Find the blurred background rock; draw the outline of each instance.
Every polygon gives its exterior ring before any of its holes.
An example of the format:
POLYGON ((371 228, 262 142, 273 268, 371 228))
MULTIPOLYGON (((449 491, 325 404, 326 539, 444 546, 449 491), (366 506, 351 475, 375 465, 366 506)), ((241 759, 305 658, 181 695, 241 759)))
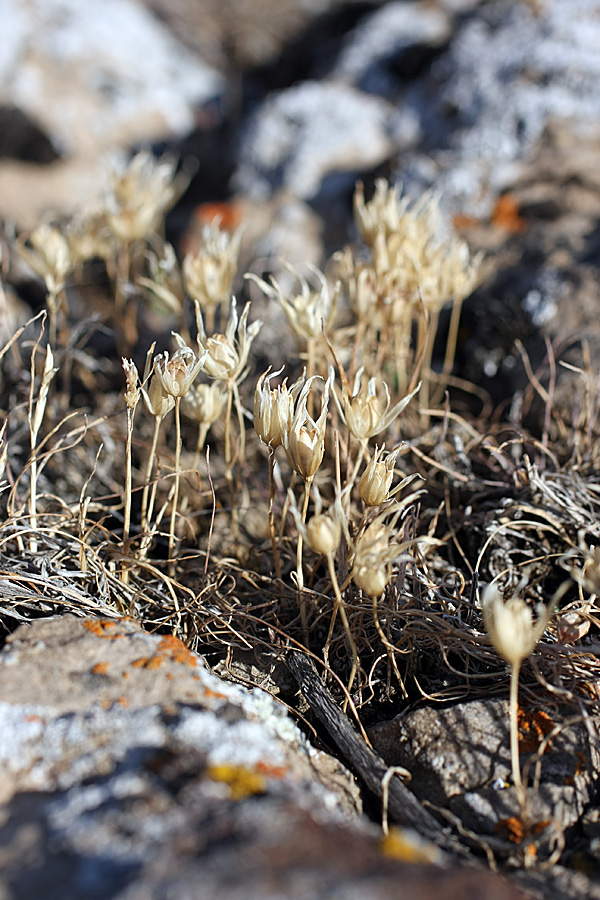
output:
POLYGON ((586 331, 594 338, 600 202, 597 160, 599 146, 600 0, 270 0, 106 0, 101 4, 82 4, 74 0, 0 0, 4 36, 0 53, 0 218, 29 230, 44 216, 91 209, 101 200, 110 159, 147 147, 174 155, 191 176, 189 189, 168 218, 168 237, 180 251, 197 243, 201 225, 216 215, 232 223, 246 222, 242 263, 258 272, 281 271, 279 262, 322 264, 324 257, 355 237, 351 214, 352 191, 357 178, 369 185, 382 174, 414 197, 431 188, 440 194, 447 218, 476 249, 488 251, 489 276, 466 308, 458 362, 464 377, 512 386, 514 337, 534 343, 542 328, 554 339, 586 331))

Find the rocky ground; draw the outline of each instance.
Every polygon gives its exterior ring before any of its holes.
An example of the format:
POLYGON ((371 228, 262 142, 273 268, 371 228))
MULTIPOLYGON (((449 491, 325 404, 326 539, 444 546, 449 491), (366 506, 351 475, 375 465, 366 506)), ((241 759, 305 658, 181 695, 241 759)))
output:
MULTIPOLYGON (((546 414, 568 423, 590 406, 580 457, 543 484, 520 457, 501 462, 508 483, 529 492, 518 500, 501 486, 497 506, 470 489, 475 477, 457 450, 462 544, 474 559, 495 526, 470 514, 479 496, 506 517, 527 518, 543 552, 555 552, 559 525, 591 546, 597 545, 596 507, 575 510, 573 480, 581 476, 591 497, 598 483, 584 450, 596 437, 600 198, 599 4, 597 0, 372 0, 111 1, 89 9, 71 0, 1 0, 5 52, 0 61, 0 210, 7 247, 13 232, 27 232, 49 213, 61 218, 101 202, 109 159, 145 147, 177 154, 190 185, 166 220, 167 235, 180 254, 199 243, 201 226, 217 210, 222 218, 243 224, 242 269, 286 277, 280 261, 318 264, 357 235, 351 214, 354 182, 385 176, 414 198, 429 189, 438 193, 448 224, 485 256, 483 281, 463 306, 454 377, 476 385, 492 424, 509 422, 532 428, 524 449, 531 455, 576 441, 566 425, 549 448, 546 414)), ((522 699, 521 748, 534 788, 531 832, 519 834, 510 779, 507 682, 498 668, 470 679, 468 657, 452 656, 443 674, 418 670, 432 693, 366 710, 364 736, 290 653, 255 658, 256 645, 235 635, 230 653, 196 640, 197 654, 165 627, 150 635, 123 606, 95 602, 60 570, 22 569, 15 588, 17 544, 0 545, 6 640, 0 656, 0 803, 1 898, 275 898, 394 898, 434 898, 600 897, 600 823, 598 815, 597 668, 599 620, 592 592, 581 635, 565 641, 580 693, 565 690, 555 641, 527 669, 522 699), (44 578, 64 593, 64 603, 37 599, 44 578), (382 786, 390 765, 409 774, 389 782, 389 796, 382 786)), ((7 292, 0 313, 1 344, 40 306, 41 289, 17 259, 2 255, 7 292)), ((257 337, 258 368, 283 364, 296 349, 282 331, 257 337)), ((501 542, 488 572, 490 578, 520 557, 512 544, 501 542)), ((255 309, 277 329, 278 313, 252 292, 255 309)), ((469 392, 452 399, 466 416, 482 408, 469 392)), ((107 392, 112 382, 100 362, 94 376, 107 392)), ((440 449, 439 472, 450 464, 440 449)))

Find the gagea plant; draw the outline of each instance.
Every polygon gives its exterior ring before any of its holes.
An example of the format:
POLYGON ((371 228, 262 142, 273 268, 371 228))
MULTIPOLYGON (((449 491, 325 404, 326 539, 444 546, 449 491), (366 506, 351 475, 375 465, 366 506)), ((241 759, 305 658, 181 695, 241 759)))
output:
MULTIPOLYGON (((174 161, 143 152, 111 173, 103 208, 68 222, 46 221, 31 233, 7 242, 9 257, 24 261, 46 295, 45 311, 22 319, 0 349, 0 567, 4 625, 67 609, 79 614, 132 615, 150 629, 173 633, 227 668, 241 648, 272 668, 294 648, 312 658, 338 705, 359 721, 374 722, 379 710, 484 697, 491 682, 509 690, 502 659, 510 664, 512 777, 524 810, 516 718, 518 679, 523 691, 544 693, 546 684, 578 708, 591 709, 599 695, 588 687, 600 665, 594 655, 569 650, 599 626, 596 573, 599 532, 600 405, 589 402, 594 374, 571 365, 581 382, 576 422, 554 407, 538 371, 520 400, 525 414, 536 399, 544 405, 540 436, 529 436, 522 420, 493 418, 482 391, 453 377, 461 307, 481 279, 481 258, 453 233, 434 194, 412 201, 381 180, 370 198, 359 184, 353 206, 359 240, 316 266, 272 262, 273 273, 238 271, 244 228, 231 232, 217 220, 202 230, 200 246, 182 260, 164 237, 164 215, 185 188, 174 161), (555 619, 531 613, 555 597, 557 573, 567 567, 572 574, 555 619), (267 314, 262 325, 252 310, 256 301, 283 309, 278 333, 267 314), (590 623, 580 638, 562 641, 569 614, 590 623), (490 584, 481 607, 476 601, 479 580, 490 584)), ((12 295, 1 286, 0 299, 7 306, 12 295)))

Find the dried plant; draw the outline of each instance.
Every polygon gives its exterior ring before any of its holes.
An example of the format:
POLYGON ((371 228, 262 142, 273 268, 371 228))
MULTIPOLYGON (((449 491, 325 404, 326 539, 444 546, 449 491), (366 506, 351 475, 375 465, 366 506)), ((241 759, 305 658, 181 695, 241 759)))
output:
POLYGON ((242 226, 232 233, 221 228, 217 222, 203 227, 201 248, 195 253, 186 255, 182 268, 186 291, 199 305, 207 318, 209 331, 213 331, 215 311, 220 307, 229 305, 232 292, 233 283, 238 267, 242 226))
POLYGON ((528 820, 528 810, 526 789, 522 781, 519 756, 518 713, 518 695, 519 675, 521 664, 532 652, 544 633, 553 614, 553 606, 544 607, 538 611, 538 620, 534 621, 531 608, 520 594, 526 584, 523 580, 506 602, 496 585, 492 584, 485 589, 482 600, 483 618, 486 629, 496 650, 508 663, 511 669, 510 696, 510 729, 511 759, 513 778, 523 823, 528 820))
MULTIPOLYGON (((140 395, 138 370, 132 360, 127 360, 123 358, 122 363, 126 382, 125 399, 127 414, 126 455, 125 480, 124 516, 123 533, 123 552, 125 556, 128 551, 127 545, 129 540, 131 521, 132 464, 132 445, 134 417, 140 395)), ((129 579, 127 563, 124 561, 121 574, 123 582, 127 584, 129 579)))
POLYGON ((599 375, 586 348, 571 348, 563 369, 573 379, 573 400, 557 406, 555 349, 536 372, 522 351, 530 384, 513 405, 510 419, 492 416, 490 403, 475 415, 441 395, 453 385, 451 375, 461 303, 481 277, 481 260, 445 227, 436 196, 412 202, 381 181, 369 201, 359 185, 354 213, 363 246, 346 248, 321 268, 285 268, 295 279, 287 290, 281 278, 249 280, 280 307, 298 347, 298 358, 279 359, 281 333, 269 334, 272 354, 257 361, 255 339, 262 325, 233 299, 241 233, 205 228, 201 248, 182 262, 162 236, 164 216, 181 188, 174 162, 143 152, 113 174, 103 210, 58 226, 44 224, 16 247, 47 286, 50 342, 40 318, 21 325, 0 350, 0 572, 4 625, 60 610, 115 616, 127 611, 153 630, 178 633, 192 649, 205 649, 228 665, 241 647, 274 660, 294 645, 319 660, 338 703, 357 717, 376 718, 380 703, 403 711, 416 702, 445 703, 504 690, 508 675, 497 654, 511 666, 511 754, 514 784, 525 812, 515 721, 517 698, 547 691, 593 715, 599 700, 600 663, 593 649, 600 623, 598 448, 600 444, 599 375), (102 342, 89 339, 89 326, 58 300, 67 284, 82 306, 104 319, 102 342), (109 280, 97 277, 89 297, 78 276, 91 257, 104 260, 109 280), (439 358, 435 357, 440 310, 451 305, 449 334, 439 358), (518 416, 516 403, 533 422, 536 402, 543 407, 539 430, 532 435, 518 416), (67 372, 72 368, 84 409, 72 411, 67 372), (476 600, 478 582, 488 583, 482 606, 476 600), (206 453, 207 479, 200 479, 200 453, 206 453), (150 344, 141 380, 136 366, 150 344), (110 339, 113 351, 99 350, 110 339))

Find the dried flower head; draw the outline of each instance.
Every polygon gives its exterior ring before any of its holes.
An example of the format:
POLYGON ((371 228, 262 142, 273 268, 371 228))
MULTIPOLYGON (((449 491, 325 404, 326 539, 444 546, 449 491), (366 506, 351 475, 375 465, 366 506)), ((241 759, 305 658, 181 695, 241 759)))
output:
POLYGON ((306 380, 306 372, 289 389, 286 381, 274 388, 270 388, 270 379, 281 374, 283 368, 274 373, 270 373, 270 366, 259 378, 256 385, 254 397, 254 428, 262 442, 275 449, 283 444, 284 436, 289 432, 296 397, 306 380))
POLYGON ((197 359, 193 350, 186 346, 180 346, 172 356, 166 351, 155 358, 153 368, 154 374, 166 394, 176 399, 181 398, 186 395, 192 384, 202 368, 204 363, 204 355, 197 359))
POLYGON ((308 396, 315 382, 321 376, 313 376, 306 381, 296 400, 294 410, 288 430, 283 435, 283 446, 290 464, 305 480, 312 479, 320 466, 324 455, 326 424, 330 391, 333 384, 334 373, 332 369, 324 387, 321 405, 321 412, 316 422, 307 411, 308 396))
POLYGON ((352 579, 355 585, 370 597, 379 597, 384 591, 392 575, 392 564, 409 543, 399 543, 396 528, 398 520, 411 498, 394 505, 392 509, 387 509, 373 520, 356 539, 352 564, 352 579), (392 516, 388 518, 391 510, 392 516))
POLYGON ((319 283, 318 289, 312 288, 306 279, 293 267, 286 263, 282 264, 296 277, 300 285, 300 292, 289 298, 285 295, 275 278, 271 277, 270 284, 252 274, 244 276, 256 283, 266 296, 279 302, 285 313, 290 325, 297 337, 306 340, 320 336, 323 327, 328 328, 334 321, 341 288, 340 281, 331 289, 323 273, 314 266, 306 265, 319 283))
POLYGON ((175 398, 166 392, 160 379, 154 374, 150 381, 147 389, 142 388, 142 395, 146 406, 150 414, 156 419, 162 419, 175 407, 175 398))
POLYGON ((180 339, 179 349, 170 357, 168 352, 160 354, 153 359, 154 343, 147 354, 143 380, 143 384, 147 383, 151 368, 153 373, 147 390, 142 387, 142 394, 147 408, 151 415, 159 419, 164 418, 174 407, 177 398, 182 398, 186 394, 202 367, 204 361, 202 356, 197 360, 193 351, 180 339))
POLYGON ((124 371, 126 382, 126 389, 124 394, 126 405, 128 409, 135 409, 139 400, 140 391, 139 386, 139 377, 137 368, 132 360, 128 360, 122 357, 122 366, 124 371))
POLYGON ((16 247, 20 255, 24 260, 44 281, 48 292, 55 295, 62 291, 65 286, 66 279, 73 267, 73 261, 68 241, 64 234, 56 227, 47 223, 42 223, 29 236, 27 244, 24 238, 19 238, 16 243, 16 247))
MULTIPOLYGON (((358 488, 360 497, 367 506, 376 506, 390 499, 390 490, 393 478, 396 461, 402 446, 400 446, 383 458, 385 444, 380 449, 376 447, 373 455, 360 479, 358 488)), ((404 479, 398 487, 395 492, 408 483, 411 479, 404 479)))
POLYGON ((165 213, 177 199, 181 191, 181 187, 177 182, 175 177, 176 161, 165 157, 157 159, 147 151, 141 151, 126 164, 116 167, 109 175, 110 191, 106 200, 106 208, 107 220, 114 234, 121 240, 128 243, 143 239, 157 232, 165 213))
POLYGON ((184 301, 183 280, 174 249, 171 244, 165 242, 162 246, 162 252, 160 256, 156 252, 148 251, 147 257, 149 277, 138 277, 137 284, 146 289, 148 295, 154 304, 159 303, 166 311, 179 315, 183 309, 184 301))
POLYGON ((288 492, 290 503, 290 511, 294 519, 298 532, 314 551, 325 556, 330 556, 335 553, 341 541, 342 533, 348 537, 347 517, 343 507, 343 500, 350 490, 351 486, 346 487, 340 494, 336 493, 334 501, 326 512, 323 511, 322 497, 315 484, 312 489, 315 500, 315 510, 313 516, 304 524, 292 492, 288 492))
POLYGON ((209 384, 203 383, 192 385, 182 400, 182 411, 185 415, 203 425, 211 425, 219 419, 223 413, 227 400, 227 390, 222 382, 215 380, 209 384))
POLYGON ((483 618, 485 627, 497 652, 512 666, 519 666, 522 661, 529 656, 542 636, 553 614, 553 607, 539 604, 537 608, 538 618, 534 621, 532 607, 525 602, 520 593, 524 585, 522 581, 514 593, 506 601, 495 584, 488 585, 484 591, 482 601, 483 618))
POLYGON ((372 265, 379 279, 379 297, 390 296, 414 304, 423 302, 426 307, 437 308, 450 301, 461 301, 473 291, 480 278, 482 255, 471 257, 467 244, 456 236, 445 232, 438 197, 428 192, 412 205, 407 198, 399 199, 397 188, 390 188, 386 181, 378 180, 372 201, 365 203, 362 186, 358 187, 355 196, 355 216, 361 234, 372 250, 372 265))
POLYGON ((65 232, 74 265, 79 264, 94 258, 98 258, 106 260, 114 255, 114 238, 108 223, 105 210, 86 215, 73 217, 66 226, 65 232))
POLYGON ((350 248, 346 247, 344 251, 335 254, 334 258, 337 264, 337 272, 346 292, 351 309, 357 321, 370 323, 373 328, 378 328, 380 323, 377 318, 381 295, 381 287, 380 280, 374 268, 364 261, 355 259, 350 248))
POLYGON ((248 326, 247 322, 251 303, 247 303, 238 321, 236 299, 232 298, 230 315, 225 334, 217 334, 207 337, 205 330, 200 304, 195 302, 198 335, 197 339, 201 353, 205 355, 204 370, 210 377, 225 381, 240 382, 246 375, 245 369, 252 343, 262 326, 260 319, 248 326))
POLYGON ((343 380, 341 404, 334 393, 341 417, 354 437, 363 442, 387 429, 406 407, 412 398, 419 391, 418 387, 391 407, 389 389, 384 379, 373 377, 367 381, 363 379, 364 368, 360 368, 356 374, 351 395, 348 389, 348 383, 343 380))
POLYGON ((237 271, 241 237, 241 227, 232 233, 220 228, 218 224, 210 224, 202 228, 202 246, 196 253, 186 255, 183 262, 183 276, 186 290, 191 297, 198 301, 202 308, 214 308, 220 304, 229 302, 234 278, 237 271))
POLYGON ((402 221, 409 206, 409 199, 405 197, 400 199, 397 186, 391 187, 385 179, 377 179, 375 186, 375 191, 371 200, 366 203, 364 195, 364 187, 361 181, 357 183, 354 195, 354 215, 356 224, 362 238, 367 245, 373 246, 376 236, 381 233, 386 237, 401 230, 402 221))

